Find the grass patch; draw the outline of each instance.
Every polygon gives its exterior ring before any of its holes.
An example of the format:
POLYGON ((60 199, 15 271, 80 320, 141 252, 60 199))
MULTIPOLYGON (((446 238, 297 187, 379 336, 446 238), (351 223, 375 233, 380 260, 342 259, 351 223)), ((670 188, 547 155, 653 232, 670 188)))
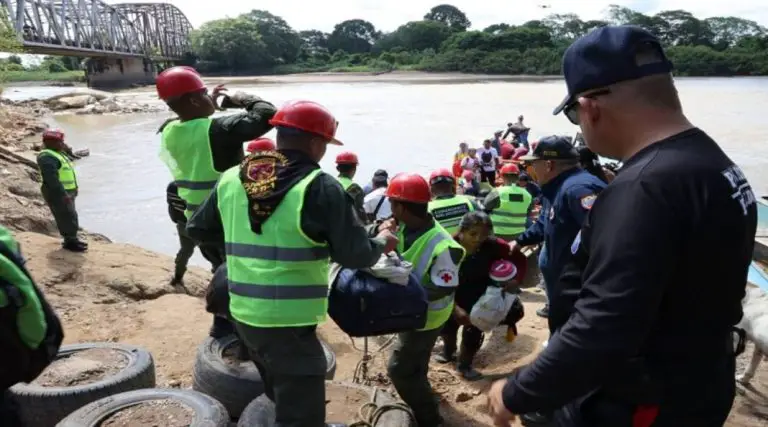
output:
POLYGON ((46 82, 50 81, 65 82, 85 82, 85 75, 84 71, 80 70, 60 72, 53 73, 53 72, 38 70, 40 71, 34 71, 24 70, 22 71, 0 71, 0 82, 28 82, 33 81, 46 82))

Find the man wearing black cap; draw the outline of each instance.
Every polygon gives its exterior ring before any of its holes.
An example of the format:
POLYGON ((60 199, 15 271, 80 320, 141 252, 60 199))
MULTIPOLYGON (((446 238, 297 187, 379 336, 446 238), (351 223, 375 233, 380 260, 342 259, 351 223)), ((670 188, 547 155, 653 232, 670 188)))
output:
POLYGON ((374 172, 372 180, 364 185, 363 190, 364 195, 366 196, 372 192, 375 188, 373 182, 373 180, 377 178, 377 177, 381 178, 382 177, 388 180, 388 172, 382 169, 379 169, 374 172))
MULTIPOLYGON (((547 295, 550 299, 559 276, 570 255, 570 247, 597 195, 606 186, 603 182, 579 167, 579 155, 566 137, 560 136, 550 136, 542 139, 531 154, 520 158, 529 165, 528 170, 541 186, 542 213, 537 221, 516 239, 512 244, 513 249, 544 242, 544 248, 547 252, 541 259, 540 267, 547 287, 547 295)), ((538 312, 543 317, 548 316, 548 306, 538 312)))
POLYGON ((561 426, 723 426, 735 398, 735 356, 733 327, 742 317, 741 303, 753 247, 757 218, 755 197, 742 172, 707 134, 692 125, 685 116, 670 73, 673 68, 656 37, 636 26, 611 26, 598 29, 575 41, 564 55, 563 70, 570 95, 555 111, 580 126, 588 146, 598 154, 625 162, 618 175, 598 198, 571 249, 574 256, 560 278, 561 294, 553 300, 550 320, 557 328, 547 347, 532 364, 492 386, 489 397, 496 426, 508 425, 513 413, 559 408, 556 415, 561 426))
POLYGON ((368 220, 372 222, 378 219, 386 219, 392 216, 390 203, 385 194, 388 183, 388 173, 384 170, 377 170, 374 174, 371 183, 373 190, 365 196, 363 206, 368 220))

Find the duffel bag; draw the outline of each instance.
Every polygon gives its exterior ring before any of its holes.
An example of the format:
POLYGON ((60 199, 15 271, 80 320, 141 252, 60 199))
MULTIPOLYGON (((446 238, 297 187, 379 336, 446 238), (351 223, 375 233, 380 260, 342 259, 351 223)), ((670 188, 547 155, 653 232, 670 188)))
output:
POLYGON ((373 276, 369 271, 341 268, 330 286, 328 313, 342 331, 353 337, 367 337, 397 333, 421 329, 425 326, 428 306, 427 295, 418 278, 410 274, 408 282, 404 287, 373 276))

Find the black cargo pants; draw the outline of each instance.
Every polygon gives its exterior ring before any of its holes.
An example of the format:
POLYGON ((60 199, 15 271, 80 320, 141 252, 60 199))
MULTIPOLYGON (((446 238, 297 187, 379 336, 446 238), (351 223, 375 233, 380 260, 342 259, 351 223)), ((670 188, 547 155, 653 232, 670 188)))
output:
POLYGON ((327 367, 325 352, 316 334, 316 326, 272 328, 257 328, 235 321, 238 334, 249 349, 252 358, 264 382, 265 395, 276 404, 276 420, 275 427, 325 427, 325 378, 327 367))
POLYGON ((442 422, 437 401, 427 376, 431 353, 442 328, 437 328, 429 331, 412 331, 399 334, 388 364, 388 374, 396 390, 402 399, 413 411, 419 427, 438 427, 442 422))

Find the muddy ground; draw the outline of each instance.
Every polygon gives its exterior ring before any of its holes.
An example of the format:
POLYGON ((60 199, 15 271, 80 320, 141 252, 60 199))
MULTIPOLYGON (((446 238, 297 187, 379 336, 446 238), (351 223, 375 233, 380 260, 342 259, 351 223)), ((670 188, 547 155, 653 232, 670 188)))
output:
MULTIPOLYGON (((210 274, 193 266, 187 274, 184 288, 170 286, 173 265, 172 258, 130 245, 110 243, 96 235, 86 234, 91 246, 88 253, 78 254, 62 250, 52 219, 39 194, 38 184, 32 180, 36 172, 25 163, 7 154, 7 150, 24 150, 17 142, 26 134, 39 131, 41 125, 33 111, 11 111, 4 105, 0 112, 0 147, 6 148, 6 153, 0 152, 0 224, 11 229, 19 241, 31 272, 62 318, 68 343, 99 341, 122 342, 142 346, 151 351, 156 363, 158 386, 190 388, 192 367, 197 347, 207 333, 212 318, 205 311, 202 296, 210 274)), ((488 379, 470 383, 461 380, 449 367, 433 363, 430 377, 442 400, 442 410, 452 426, 470 427, 491 425, 486 413, 483 393, 493 379, 502 377, 535 357, 547 335, 546 321, 536 316, 534 311, 543 305, 544 297, 540 291, 529 289, 522 294, 527 316, 519 324, 520 334, 512 344, 505 341, 503 327, 489 335, 475 365, 488 379)), ((739 387, 739 393, 727 425, 731 427, 759 427, 768 424, 768 362, 764 362, 749 389, 739 387)), ((321 336, 332 346, 337 356, 337 380, 351 380, 361 356, 362 341, 353 342, 329 321, 319 328, 321 336)), ((384 368, 388 355, 385 349, 377 353, 370 370, 374 383, 388 387, 384 368)), ((740 370, 751 353, 749 348, 747 355, 740 358, 740 370)), ((371 340, 374 351, 382 340, 371 340)))

